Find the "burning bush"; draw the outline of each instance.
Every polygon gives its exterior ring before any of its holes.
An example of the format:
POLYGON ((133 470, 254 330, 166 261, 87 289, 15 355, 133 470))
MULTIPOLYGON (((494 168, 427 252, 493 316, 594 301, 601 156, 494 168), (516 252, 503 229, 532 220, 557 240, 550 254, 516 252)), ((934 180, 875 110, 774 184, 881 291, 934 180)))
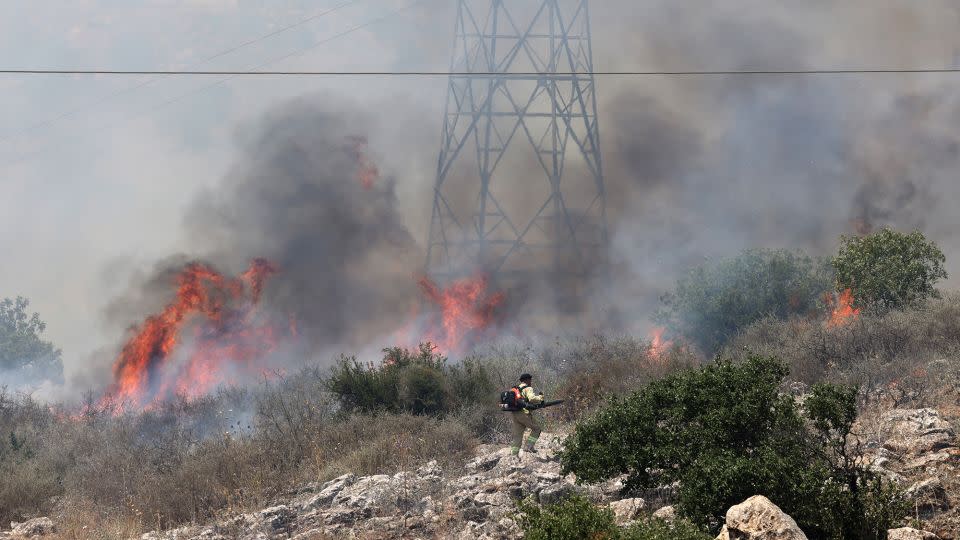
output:
POLYGON ((791 378, 809 384, 825 381, 837 381, 860 387, 863 399, 881 398, 895 400, 898 406, 929 406, 944 398, 953 400, 960 376, 954 363, 942 360, 954 357, 960 348, 960 296, 953 294, 909 309, 895 310, 879 313, 870 310, 843 325, 825 325, 820 322, 797 318, 782 320, 772 317, 757 321, 732 340, 725 349, 725 356, 742 357, 747 352, 780 357, 791 367, 791 378))
POLYGON ((712 355, 731 337, 741 329, 768 315, 785 318, 791 315, 815 313, 820 307, 819 300, 826 291, 833 290, 827 262, 815 260, 799 252, 762 250, 748 250, 735 257, 693 269, 690 273, 679 279, 674 291, 663 296, 664 307, 656 314, 655 319, 694 343, 707 355, 712 355))
POLYGON ((935 287, 936 282, 948 276, 943 267, 945 256, 935 243, 926 239, 918 230, 907 235, 885 228, 868 236, 856 237, 841 237, 841 249, 832 261, 839 290, 852 289, 855 307, 872 307, 882 310, 898 308, 940 296, 935 287))
POLYGON ((444 415, 466 406, 478 403, 494 404, 495 388, 485 368, 476 360, 468 359, 459 365, 449 365, 445 357, 436 353, 433 345, 421 344, 418 353, 402 348, 390 348, 383 351, 385 355, 380 366, 365 365, 353 358, 344 357, 333 367, 327 386, 338 398, 346 411, 409 413, 417 415, 444 415))
POLYGON ((104 400, 117 403, 121 408, 132 407, 139 409, 156 405, 179 394, 199 398, 238 375, 259 376, 265 367, 264 359, 276 349, 278 340, 283 330, 258 317, 257 309, 266 279, 278 271, 274 264, 264 259, 254 259, 247 270, 237 278, 227 277, 205 263, 195 262, 186 265, 176 275, 176 294, 160 313, 147 317, 123 347, 113 366, 114 380, 104 400), (193 330, 193 342, 189 348, 184 346, 187 329, 193 330))

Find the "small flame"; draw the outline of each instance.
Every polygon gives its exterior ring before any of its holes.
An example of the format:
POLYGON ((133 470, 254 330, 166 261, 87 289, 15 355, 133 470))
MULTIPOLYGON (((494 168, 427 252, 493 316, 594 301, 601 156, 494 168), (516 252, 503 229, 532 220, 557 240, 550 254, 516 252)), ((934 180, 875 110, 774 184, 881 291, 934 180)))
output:
POLYGON ((368 139, 364 136, 350 136, 346 138, 351 143, 351 149, 357 162, 357 180, 364 189, 371 190, 379 178, 379 169, 367 155, 367 151, 368 139))
POLYGON ((661 327, 656 327, 650 331, 650 342, 649 355, 654 359, 659 360, 673 345, 673 341, 663 339, 667 328, 661 327))
POLYGON ((828 324, 828 326, 835 327, 843 325, 855 319, 860 313, 860 308, 853 308, 854 299, 852 290, 848 288, 840 293, 834 301, 831 297, 831 304, 834 304, 828 324))
POLYGON ((113 367, 114 382, 100 403, 113 403, 140 408, 148 408, 175 395, 194 397, 206 394, 218 385, 228 381, 233 370, 256 373, 263 358, 275 349, 279 336, 273 325, 257 321, 257 308, 266 280, 279 269, 267 259, 255 259, 247 270, 237 278, 229 279, 203 263, 190 263, 176 276, 177 290, 175 299, 158 314, 146 318, 122 349, 113 367), (195 346, 181 363, 174 360, 174 353, 183 340, 181 335, 188 329, 192 330, 195 346))

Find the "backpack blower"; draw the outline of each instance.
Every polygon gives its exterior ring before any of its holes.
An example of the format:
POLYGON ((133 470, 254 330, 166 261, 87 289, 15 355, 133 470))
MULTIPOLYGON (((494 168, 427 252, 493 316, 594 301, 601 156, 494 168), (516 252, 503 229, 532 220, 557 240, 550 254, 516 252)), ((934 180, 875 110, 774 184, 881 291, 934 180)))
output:
POLYGON ((554 406, 563 403, 565 400, 559 400, 547 401, 535 404, 527 403, 523 397, 521 391, 517 385, 509 390, 502 392, 500 398, 500 410, 507 412, 517 412, 525 409, 530 410, 534 410, 554 406))

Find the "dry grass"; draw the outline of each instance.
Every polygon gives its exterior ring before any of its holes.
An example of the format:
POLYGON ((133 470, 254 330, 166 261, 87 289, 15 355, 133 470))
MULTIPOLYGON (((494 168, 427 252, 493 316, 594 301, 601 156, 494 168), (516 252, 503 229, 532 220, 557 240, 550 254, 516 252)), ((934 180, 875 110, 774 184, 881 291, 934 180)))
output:
POLYGON ((960 296, 951 295, 943 299, 931 301, 919 308, 882 314, 865 314, 843 325, 831 327, 818 320, 796 319, 785 321, 768 318, 752 325, 732 341, 725 350, 726 356, 739 357, 747 350, 762 354, 778 356, 790 365, 792 379, 809 384, 825 381, 846 383, 860 387, 865 404, 881 400, 884 406, 915 407, 953 403, 960 387, 960 368, 955 360, 960 354, 960 296))
POLYGON ((56 518, 64 538, 127 538, 148 530, 208 521, 221 515, 259 508, 298 483, 321 480, 349 471, 359 474, 391 473, 435 459, 451 467, 463 462, 477 443, 477 436, 459 420, 403 415, 346 415, 339 413, 322 387, 322 373, 309 371, 255 392, 229 392, 199 400, 175 402, 145 414, 116 416, 107 411, 90 412, 78 418, 55 413, 25 397, 0 396, 0 522, 21 521, 44 514, 56 518))

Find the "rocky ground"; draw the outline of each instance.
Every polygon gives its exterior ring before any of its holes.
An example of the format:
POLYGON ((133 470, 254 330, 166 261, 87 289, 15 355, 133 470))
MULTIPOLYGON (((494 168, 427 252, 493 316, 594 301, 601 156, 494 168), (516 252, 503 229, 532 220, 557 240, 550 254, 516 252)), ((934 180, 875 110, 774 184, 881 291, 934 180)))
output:
MULTIPOLYGON (((414 471, 363 477, 348 474, 322 484, 309 484, 288 493, 273 506, 256 512, 230 516, 215 523, 147 533, 139 540, 298 539, 356 538, 373 539, 426 539, 430 538, 505 539, 521 536, 515 517, 515 501, 529 496, 548 504, 572 493, 582 493, 600 504, 609 504, 622 524, 648 512, 668 519, 674 510, 668 505, 675 487, 668 486, 631 498, 621 498, 619 479, 598 486, 577 486, 572 475, 562 476, 556 456, 562 441, 562 434, 543 434, 537 454, 525 454, 518 460, 505 448, 482 446, 464 471, 444 471, 433 461, 414 471)), ((914 505, 914 516, 923 527, 945 540, 960 538, 960 512, 955 507, 960 490, 957 468, 960 464, 960 450, 953 427, 936 409, 895 409, 859 426, 868 464, 906 489, 914 505)), ((805 538, 790 518, 763 497, 754 497, 727 512, 727 527, 718 538, 805 538)), ((34 537, 55 534, 55 524, 47 518, 37 518, 0 533, 0 539, 34 537)), ((928 539, 936 537, 923 531, 903 529, 891 533, 889 538, 928 539)))
POLYGON ((954 427, 938 410, 928 409, 896 409, 883 413, 874 423, 861 422, 861 439, 866 449, 865 457, 871 467, 904 488, 913 505, 913 517, 941 538, 951 540, 960 538, 960 487, 960 450, 954 427))

